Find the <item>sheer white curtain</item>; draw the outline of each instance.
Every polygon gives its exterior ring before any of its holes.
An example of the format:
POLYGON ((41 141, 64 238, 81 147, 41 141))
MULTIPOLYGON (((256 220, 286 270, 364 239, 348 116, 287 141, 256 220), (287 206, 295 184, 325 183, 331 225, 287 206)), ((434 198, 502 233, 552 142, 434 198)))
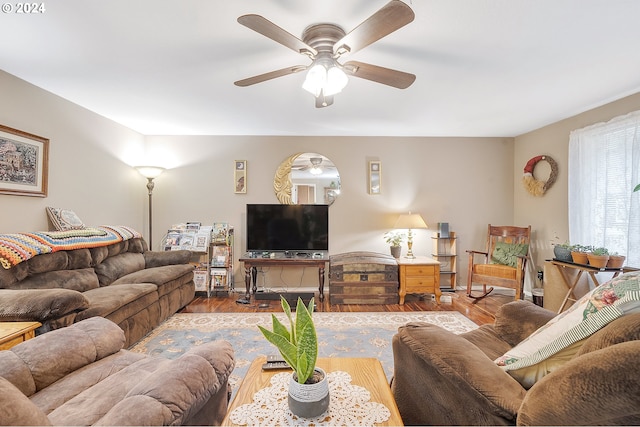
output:
POLYGON ((569 148, 569 236, 571 243, 576 244, 602 246, 627 257, 626 265, 640 267, 640 192, 633 193, 633 188, 640 183, 640 110, 614 119, 606 123, 601 123, 571 132, 569 148))

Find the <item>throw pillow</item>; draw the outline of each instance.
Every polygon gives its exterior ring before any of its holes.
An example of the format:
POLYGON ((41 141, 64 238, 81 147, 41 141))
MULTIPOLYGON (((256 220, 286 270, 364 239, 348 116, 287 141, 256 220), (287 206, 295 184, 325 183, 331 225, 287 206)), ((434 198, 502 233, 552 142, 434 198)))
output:
POLYGON ((492 263, 505 265, 516 268, 517 264, 517 260, 518 256, 525 256, 528 251, 528 244, 520 244, 500 242, 496 242, 493 253, 491 255, 491 259, 492 263))
POLYGON ((523 341, 494 361, 506 371, 516 370, 539 363, 562 350, 594 333, 610 322, 624 315, 640 311, 640 271, 634 271, 617 277, 597 287, 577 301, 570 309, 555 317, 523 341))
POLYGON ((65 231, 72 230, 83 229, 86 227, 82 221, 76 214, 73 210, 50 207, 46 207, 46 211, 49 218, 55 229, 59 231, 65 231))

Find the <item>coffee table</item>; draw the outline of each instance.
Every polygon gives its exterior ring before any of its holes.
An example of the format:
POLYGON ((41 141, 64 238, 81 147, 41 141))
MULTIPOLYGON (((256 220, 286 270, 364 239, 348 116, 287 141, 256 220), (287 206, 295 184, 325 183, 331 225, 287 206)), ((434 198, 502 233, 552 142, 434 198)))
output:
MULTIPOLYGON (((376 425, 387 426, 401 426, 403 423, 383 369, 379 361, 374 358, 318 358, 317 366, 323 368, 327 373, 337 371, 347 372, 352 378, 352 384, 366 388, 371 396, 370 401, 381 403, 389 409, 391 416, 386 422, 376 425)), ((240 406, 251 402, 255 393, 264 388, 269 386, 271 377, 284 370, 273 370, 263 371, 262 366, 267 359, 263 356, 255 359, 252 363, 234 398, 222 423, 223 427, 235 425, 230 421, 229 417, 233 410, 240 406)))

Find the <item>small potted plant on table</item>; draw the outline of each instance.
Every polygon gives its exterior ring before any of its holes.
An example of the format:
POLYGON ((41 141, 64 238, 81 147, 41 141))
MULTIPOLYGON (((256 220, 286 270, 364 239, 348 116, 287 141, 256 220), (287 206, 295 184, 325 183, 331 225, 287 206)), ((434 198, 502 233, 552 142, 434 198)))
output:
POLYGON ((391 254, 395 259, 400 258, 401 254, 401 244, 404 238, 403 234, 399 232, 390 231, 384 234, 385 241, 390 245, 391 254))
POLYGON ((592 249, 590 246, 586 246, 578 244, 571 245, 571 254, 573 262, 577 264, 588 265, 588 260, 587 253, 592 249))
POLYGON ((312 418, 320 415, 328 409, 330 399, 327 375, 324 370, 316 366, 318 351, 317 335, 312 318, 312 314, 314 307, 314 297, 310 301, 308 307, 304 305, 302 298, 298 299, 296 309, 296 320, 292 318, 291 309, 285 298, 281 296, 281 304, 290 324, 290 330, 284 325, 272 314, 273 332, 259 325, 259 329, 268 341, 275 345, 284 359, 294 371, 289 383, 288 400, 289 408, 294 415, 305 418, 312 418))
POLYGON ((591 251, 587 253, 588 260, 590 265, 597 268, 602 268, 606 267, 609 259, 608 249, 602 247, 591 248, 591 251))

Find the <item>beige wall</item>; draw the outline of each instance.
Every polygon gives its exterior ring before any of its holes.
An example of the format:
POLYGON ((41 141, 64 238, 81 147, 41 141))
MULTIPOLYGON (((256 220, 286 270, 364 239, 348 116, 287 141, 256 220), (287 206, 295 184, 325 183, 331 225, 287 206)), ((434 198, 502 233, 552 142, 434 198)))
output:
MULTIPOLYGON (((515 138, 514 165, 514 221, 518 224, 531 224, 534 231, 534 254, 536 267, 542 269, 545 259, 553 258, 553 248, 551 244, 557 234, 561 243, 568 240, 568 153, 569 135, 571 131, 599 122, 605 122, 615 117, 640 109, 640 93, 639 93, 547 126, 515 138), (535 197, 526 192, 521 181, 525 164, 533 157, 544 154, 551 156, 559 165, 558 181, 541 197, 535 197)), ((545 162, 540 162, 534 171, 537 179, 546 180, 550 170, 545 162)))
POLYGON ((0 124, 50 139, 49 161, 48 198, 0 195, 0 233, 44 230, 48 227, 45 210, 46 206, 64 207, 74 209, 80 217, 90 225, 111 224, 125 224, 141 230, 145 205, 144 179, 127 164, 140 158, 144 147, 143 136, 111 121, 5 73, 0 70, 0 93, 2 97, 0 104, 0 124))
MULTIPOLYGON (((335 253, 355 250, 388 251, 381 235, 391 228, 398 214, 411 210, 422 214, 431 229, 416 231, 414 253, 430 255, 431 238, 438 222, 448 222, 458 236, 458 285, 464 285, 466 278, 466 249, 482 249, 487 223, 531 225, 534 231, 534 258, 538 266, 552 254, 549 242, 555 231, 563 241, 567 236, 566 170, 568 135, 571 130, 640 108, 640 94, 635 95, 515 138, 487 138, 301 137, 199 136, 143 136, 78 106, 0 71, 0 91, 7 102, 0 103, 0 123, 51 139, 48 198, 0 195, 0 234, 47 229, 45 206, 69 207, 75 210, 88 225, 123 224, 132 226, 147 235, 147 196, 144 179, 130 166, 143 163, 157 163, 171 168, 156 180, 154 195, 154 245, 157 249, 166 229, 175 223, 190 221, 227 221, 236 226, 238 247, 237 254, 244 250, 244 212, 246 203, 276 203, 272 182, 275 170, 286 157, 296 152, 313 151, 326 155, 336 164, 341 174, 342 194, 330 209, 330 252, 335 253), (539 154, 552 155, 561 167, 558 181, 543 198, 535 198, 526 193, 521 184, 522 169, 528 159, 539 154), (382 163, 382 195, 367 195, 367 162, 379 159, 382 163), (233 160, 248 160, 248 193, 243 195, 233 194, 233 160)), ((315 284, 315 272, 284 272, 274 271, 268 279, 273 286, 315 284)), ((545 165, 540 164, 535 173, 546 177, 545 165)))
MULTIPOLYGON (((166 228, 177 222, 198 221, 210 224, 215 221, 227 221, 236 226, 237 253, 244 250, 245 204, 250 203, 277 203, 273 188, 274 173, 281 162, 291 154, 307 151, 318 152, 330 158, 340 171, 342 188, 340 198, 330 207, 330 253, 365 250, 389 253, 382 235, 392 227, 398 215, 410 210, 422 214, 431 230, 416 230, 414 253, 425 255, 431 254, 431 237, 439 222, 449 222, 452 230, 458 233, 459 281, 466 277, 464 250, 484 248, 483 238, 487 223, 510 223, 513 217, 512 140, 508 138, 385 138, 355 137, 239 137, 216 136, 199 137, 150 136, 146 138, 149 153, 156 149, 175 154, 170 160, 173 167, 157 179, 154 196, 154 246, 158 245, 166 228), (382 164, 382 195, 367 194, 367 166, 369 160, 380 160, 382 164), (233 160, 248 160, 247 194, 233 194, 233 160)), ((285 271, 282 277, 279 270, 267 278, 272 286, 316 284, 315 272, 285 271)))

